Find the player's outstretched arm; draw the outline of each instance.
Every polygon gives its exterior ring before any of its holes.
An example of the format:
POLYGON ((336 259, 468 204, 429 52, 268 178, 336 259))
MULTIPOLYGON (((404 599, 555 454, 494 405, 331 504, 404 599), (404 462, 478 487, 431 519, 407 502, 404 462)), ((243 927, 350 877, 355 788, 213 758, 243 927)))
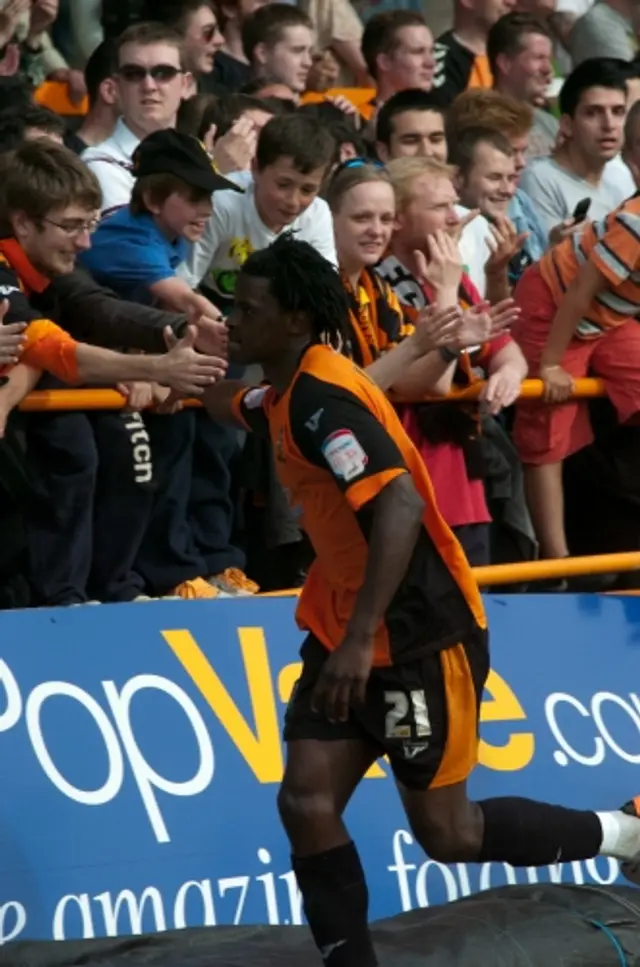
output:
POLYGON ((241 418, 234 404, 234 400, 245 390, 249 388, 247 384, 241 380, 223 380, 206 389, 201 397, 201 401, 208 413, 216 422, 232 424, 247 430, 247 426, 241 418))

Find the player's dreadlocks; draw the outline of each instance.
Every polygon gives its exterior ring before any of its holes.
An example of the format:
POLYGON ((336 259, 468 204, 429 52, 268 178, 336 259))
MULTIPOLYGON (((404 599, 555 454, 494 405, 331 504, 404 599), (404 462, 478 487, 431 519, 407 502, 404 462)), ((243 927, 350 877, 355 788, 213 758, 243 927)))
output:
POLYGON ((334 266, 305 241, 297 240, 291 232, 283 234, 267 248, 253 253, 243 265, 242 272, 252 276, 268 279, 274 296, 284 311, 307 313, 311 324, 313 342, 328 344, 346 355, 350 355, 351 340, 349 321, 349 305, 346 291, 334 266))

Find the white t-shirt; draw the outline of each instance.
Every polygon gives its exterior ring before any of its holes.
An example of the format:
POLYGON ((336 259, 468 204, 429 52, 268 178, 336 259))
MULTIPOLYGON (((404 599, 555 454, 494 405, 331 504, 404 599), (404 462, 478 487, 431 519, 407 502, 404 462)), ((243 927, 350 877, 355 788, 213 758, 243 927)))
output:
MULTIPOLYGON (((477 215, 463 230, 459 244, 459 250, 462 260, 464 270, 482 297, 486 295, 486 282, 485 265, 492 251, 488 240, 492 237, 489 223, 483 215, 477 215)), ((455 210, 459 217, 464 218, 470 210, 463 206, 458 205, 455 210)))
POLYGON ((98 179, 102 193, 102 215, 105 216, 129 204, 135 180, 132 170, 132 155, 141 141, 129 128, 121 117, 117 123, 112 136, 96 146, 89 147, 82 153, 81 158, 98 179))
POLYGON ((635 186, 630 171, 624 162, 618 157, 606 163, 599 186, 595 186, 558 165, 553 158, 536 158, 529 162, 518 184, 534 204, 547 233, 564 220, 570 218, 578 202, 585 198, 592 199, 587 218, 592 221, 604 218, 635 192, 635 186))
POLYGON ((194 246, 192 254, 187 263, 179 268, 178 273, 194 288, 202 283, 224 302, 233 299, 236 278, 241 267, 252 252, 266 248, 283 232, 292 231, 297 239, 307 242, 337 267, 337 258, 331 213, 324 199, 316 198, 305 211, 279 233, 271 231, 262 221, 256 209, 253 178, 249 172, 238 172, 229 177, 245 190, 243 194, 229 190, 215 192, 214 209, 202 239, 194 246))

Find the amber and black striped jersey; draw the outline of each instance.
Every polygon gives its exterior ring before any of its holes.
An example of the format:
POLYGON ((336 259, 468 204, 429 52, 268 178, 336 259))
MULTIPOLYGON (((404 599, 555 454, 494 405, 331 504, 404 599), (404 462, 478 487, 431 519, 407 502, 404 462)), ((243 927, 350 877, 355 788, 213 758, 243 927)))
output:
POLYGON ((6 299, 9 304, 2 324, 23 322, 28 324, 25 334, 25 345, 20 357, 20 361, 37 369, 50 372, 66 383, 78 382, 78 374, 76 353, 77 343, 71 336, 49 319, 43 318, 42 313, 31 305, 29 295, 42 293, 50 285, 50 280, 41 274, 29 261, 16 239, 1 239, 0 244, 0 301, 6 299))
POLYGON ((541 275, 551 290, 555 304, 560 307, 569 286, 575 281, 582 266, 588 262, 594 266, 607 282, 607 286, 598 293, 586 311, 576 330, 576 337, 584 339, 598 338, 610 329, 622 325, 630 318, 640 318, 640 191, 601 220, 587 223, 582 231, 573 233, 545 253, 539 263, 541 275))
POLYGON ((450 104, 457 95, 468 89, 475 88, 492 88, 493 78, 486 55, 477 55, 460 43, 452 29, 439 37, 434 47, 434 55, 436 62, 436 67, 433 82, 433 90, 439 93, 443 104, 450 104))
POLYGON ((372 270, 364 269, 358 280, 356 292, 344 276, 343 283, 347 292, 349 302, 352 339, 351 356, 358 365, 365 368, 371 364, 384 353, 394 348, 405 338, 413 333, 415 327, 407 320, 397 297, 388 283, 372 270))
POLYGON ((355 363, 326 346, 309 347, 287 392, 279 397, 269 388, 243 390, 234 400, 234 412, 247 428, 270 436, 277 472, 291 505, 317 553, 301 595, 297 616, 299 626, 312 632, 328 649, 336 649, 343 639, 365 572, 375 497, 397 476, 409 472, 425 504, 423 527, 406 574, 376 634, 374 665, 394 664, 452 646, 486 623, 480 592, 459 543, 437 510, 432 484, 419 453, 408 438, 390 401, 355 363))

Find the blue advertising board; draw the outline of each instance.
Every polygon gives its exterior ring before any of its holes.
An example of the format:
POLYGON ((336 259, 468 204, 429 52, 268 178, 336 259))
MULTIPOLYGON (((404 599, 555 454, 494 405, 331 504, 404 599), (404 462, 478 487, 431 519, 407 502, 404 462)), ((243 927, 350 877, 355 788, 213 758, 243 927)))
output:
MULTIPOLYGON (((15 939, 93 937, 216 923, 301 923, 301 905, 274 802, 284 763, 280 732, 285 705, 299 670, 297 653, 302 636, 294 624, 292 598, 175 602, 2 613, 0 626, 0 944, 15 939)), ((578 807, 615 808, 640 789, 640 599, 619 596, 488 596, 493 661, 482 710, 480 764, 470 783, 476 798, 506 795, 530 796, 578 807)), ((347 822, 360 848, 369 880, 372 918, 450 900, 505 882, 616 882, 618 863, 605 859, 521 871, 499 864, 445 866, 428 860, 413 841, 383 760, 362 783, 348 809, 347 822)))

